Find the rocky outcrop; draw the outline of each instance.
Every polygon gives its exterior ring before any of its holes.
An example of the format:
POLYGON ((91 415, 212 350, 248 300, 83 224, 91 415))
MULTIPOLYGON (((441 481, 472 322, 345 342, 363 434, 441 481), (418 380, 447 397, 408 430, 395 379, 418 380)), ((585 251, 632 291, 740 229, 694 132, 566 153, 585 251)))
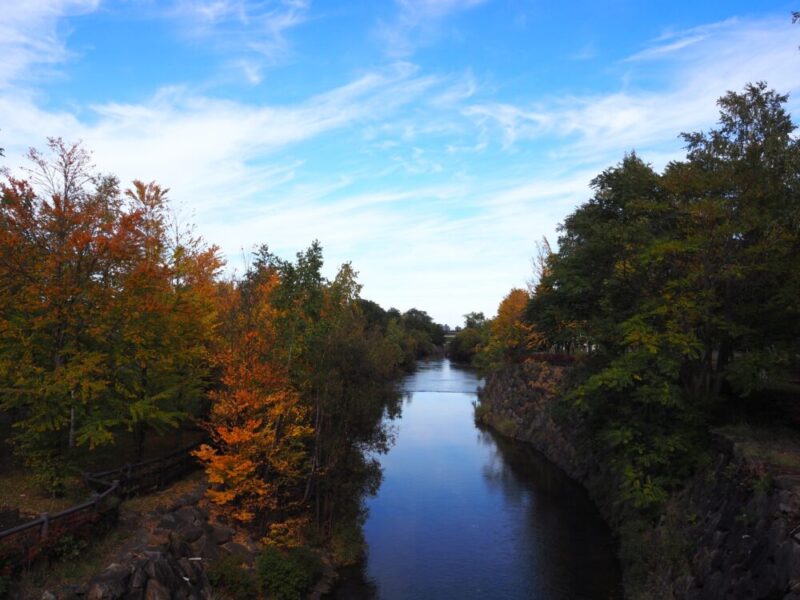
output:
MULTIPOLYGON (((741 442, 722 431, 713 434, 711 462, 699 471, 669 502, 669 514, 638 540, 622 539, 622 544, 639 544, 659 560, 658 552, 646 546, 653 540, 679 540, 673 546, 678 548, 680 568, 665 567, 644 593, 640 588, 633 596, 654 598, 682 598, 694 600, 752 599, 800 600, 800 479, 796 477, 772 477, 762 463, 749 456, 741 442)), ((618 531, 624 528, 633 510, 616 501, 614 479, 603 456, 582 454, 578 449, 575 430, 553 417, 559 390, 565 376, 565 369, 536 362, 503 370, 488 376, 476 414, 479 420, 506 435, 532 444, 573 478, 584 484, 607 520, 618 531)))
POLYGON ((142 543, 119 557, 85 586, 68 586, 47 592, 43 598, 54 600, 201 600, 213 598, 206 570, 209 564, 224 554, 234 554, 241 557, 244 564, 253 564, 256 548, 251 542, 240 543, 233 541, 235 531, 224 523, 211 521, 208 513, 199 503, 205 491, 201 485, 195 491, 176 500, 172 505, 149 516, 143 524, 142 543))

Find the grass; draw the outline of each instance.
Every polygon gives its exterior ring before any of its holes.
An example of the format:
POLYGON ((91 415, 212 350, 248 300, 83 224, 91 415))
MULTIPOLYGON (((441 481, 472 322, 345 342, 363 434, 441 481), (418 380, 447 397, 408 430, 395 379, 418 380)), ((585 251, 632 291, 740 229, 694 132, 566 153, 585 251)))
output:
MULTIPOLYGON (((6 444, 0 444, 0 508, 20 509, 21 516, 34 518, 45 512, 53 513, 70 507, 87 499, 90 493, 76 470, 75 474, 67 478, 65 494, 61 497, 53 497, 38 485, 30 470, 26 468, 15 459, 6 444)), ((118 445, 101 448, 93 452, 82 451, 76 461, 84 471, 96 471, 120 466, 126 462, 135 462, 135 449, 131 435, 122 434, 118 445)), ((194 431, 160 436, 152 435, 148 438, 143 460, 162 456, 202 438, 204 434, 194 431)))
POLYGON ((66 509, 84 500, 89 494, 88 490, 80 479, 76 477, 68 479, 67 492, 64 497, 55 498, 45 493, 29 471, 16 470, 0 476, 0 507, 20 508, 20 514, 34 518, 44 512, 53 513, 66 509))
POLYGON ((745 458, 763 465, 770 471, 778 474, 785 473, 800 475, 800 437, 797 432, 787 428, 759 427, 744 423, 722 427, 716 431, 734 442, 737 448, 745 458))

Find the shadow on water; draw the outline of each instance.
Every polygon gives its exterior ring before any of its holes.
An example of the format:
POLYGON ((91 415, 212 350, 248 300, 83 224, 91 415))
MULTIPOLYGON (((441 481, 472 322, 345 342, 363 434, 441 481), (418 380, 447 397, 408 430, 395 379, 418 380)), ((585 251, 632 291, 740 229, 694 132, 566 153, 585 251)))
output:
POLYGON ((541 598, 589 598, 618 599, 623 597, 620 582, 621 574, 616 558, 617 546, 609 529, 583 487, 568 477, 563 471, 530 445, 510 440, 489 429, 480 427, 477 432, 478 442, 494 449, 494 459, 485 465, 483 472, 487 485, 501 490, 507 502, 526 505, 525 521, 518 526, 531 533, 530 541, 537 546, 538 569, 547 573, 547 591, 541 598), (535 502, 530 499, 531 491, 535 491, 535 502))
POLYGON ((367 500, 369 515, 364 528, 368 549, 363 563, 344 571, 332 598, 359 600, 497 598, 507 600, 534 598, 552 600, 589 598, 602 600, 620 598, 620 579, 613 538, 583 488, 528 445, 508 440, 475 426, 472 406, 480 380, 475 373, 443 361, 422 362, 418 371, 404 380, 402 417, 397 422, 396 446, 380 458, 385 477, 376 497, 367 500))

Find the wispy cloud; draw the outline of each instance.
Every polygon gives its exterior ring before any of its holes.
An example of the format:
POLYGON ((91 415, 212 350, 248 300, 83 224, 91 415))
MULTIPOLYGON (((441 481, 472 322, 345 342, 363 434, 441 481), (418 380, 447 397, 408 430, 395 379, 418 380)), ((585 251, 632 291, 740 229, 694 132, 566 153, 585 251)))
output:
POLYGON ((285 63, 291 55, 291 45, 287 36, 289 31, 308 21, 311 4, 310 0, 178 0, 164 10, 164 14, 175 18, 187 35, 204 39, 214 44, 221 50, 234 56, 229 65, 240 70, 248 82, 255 84, 262 82, 264 69, 285 63))
POLYGON ((96 152, 98 165, 104 169, 119 174, 124 181, 136 178, 155 178, 170 186, 177 195, 190 200, 199 211, 210 211, 257 196, 274 185, 276 177, 292 178, 299 165, 271 156, 276 151, 338 129, 387 118, 394 111, 416 100, 436 83, 436 78, 419 76, 411 65, 400 64, 365 74, 349 83, 312 97, 293 106, 264 106, 197 96, 183 88, 164 88, 143 104, 106 103, 91 107, 91 119, 81 120, 67 112, 52 112, 37 106, 32 99, 12 94, 0 96, 0 115, 15 115, 14 119, 4 123, 3 138, 7 153, 6 165, 13 167, 21 163, 27 145, 50 135, 59 135, 69 139, 81 139, 96 152))
POLYGON ((87 13, 97 9, 100 0, 13 0, 4 3, 0 10, 0 82, 0 89, 23 82, 30 83, 34 75, 43 76, 42 67, 52 67, 66 60, 69 56, 65 43, 63 28, 63 18, 87 13))
POLYGON ((396 0, 397 12, 392 21, 379 23, 377 32, 384 45, 388 55, 397 58, 410 56, 420 46, 426 45, 437 39, 441 32, 440 28, 441 22, 449 16, 479 6, 489 0, 396 0))
POLYGON ((496 102, 475 104, 464 109, 463 114, 473 119, 479 127, 497 131, 502 145, 507 148, 524 141, 537 140, 561 140, 554 156, 576 160, 597 159, 627 150, 667 143, 673 145, 678 133, 702 128, 714 122, 717 114, 716 99, 730 90, 739 90, 748 82, 763 80, 782 92, 800 90, 800 57, 796 49, 797 31, 785 20, 768 19, 756 21, 731 20, 662 37, 645 51, 636 54, 621 64, 630 66, 620 76, 619 90, 600 95, 555 97, 534 102, 527 106, 496 102), (647 87, 637 87, 638 73, 643 70, 650 80, 647 87), (657 61, 662 63, 657 71, 653 65, 657 61))

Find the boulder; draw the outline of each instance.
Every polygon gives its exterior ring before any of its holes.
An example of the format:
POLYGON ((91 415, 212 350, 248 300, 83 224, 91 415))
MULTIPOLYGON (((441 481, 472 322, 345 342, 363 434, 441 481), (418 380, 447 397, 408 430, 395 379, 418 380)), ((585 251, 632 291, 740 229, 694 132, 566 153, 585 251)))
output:
POLYGON ((144 600, 172 600, 172 595, 168 587, 161 582, 155 579, 152 579, 148 581, 145 593, 144 600))
POLYGON ((233 534, 233 530, 225 525, 217 523, 210 526, 209 536, 215 544, 221 545, 231 541, 233 534))
POLYGON ((203 534, 203 529, 193 524, 181 524, 176 531, 187 543, 193 542, 200 538, 203 534))
POLYGON ((118 600, 123 598, 127 592, 131 573, 129 568, 119 564, 112 564, 98 576, 91 580, 89 584, 86 596, 87 600, 118 600))

